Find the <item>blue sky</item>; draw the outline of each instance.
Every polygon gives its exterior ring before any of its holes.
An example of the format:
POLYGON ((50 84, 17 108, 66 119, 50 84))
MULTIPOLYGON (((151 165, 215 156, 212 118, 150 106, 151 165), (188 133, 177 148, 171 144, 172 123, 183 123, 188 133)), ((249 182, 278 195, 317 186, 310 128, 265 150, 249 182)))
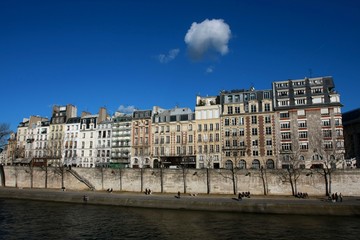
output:
POLYGON ((257 89, 270 89, 272 81, 323 76, 333 76, 337 89, 340 93, 344 112, 360 107, 358 93, 360 86, 359 72, 360 66, 360 2, 351 0, 335 1, 314 1, 216 0, 199 1, 193 0, 153 1, 123 0, 119 1, 91 0, 33 1, 1 0, 0 5, 0 73, 1 87, 0 102, 2 111, 0 122, 10 124, 13 130, 24 117, 32 115, 51 116, 51 105, 65 105, 69 103, 77 106, 79 115, 82 111, 97 112, 99 108, 105 106, 111 114, 120 109, 151 109, 154 104, 168 109, 177 106, 194 108, 196 95, 217 95, 220 90, 243 89, 253 86, 257 89))

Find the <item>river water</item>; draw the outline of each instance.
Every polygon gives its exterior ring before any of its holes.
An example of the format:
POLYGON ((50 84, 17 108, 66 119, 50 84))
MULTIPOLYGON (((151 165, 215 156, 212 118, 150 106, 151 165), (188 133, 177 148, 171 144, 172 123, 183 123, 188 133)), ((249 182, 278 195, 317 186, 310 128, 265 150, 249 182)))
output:
POLYGON ((233 239, 315 239, 323 240, 328 239, 359 239, 360 233, 360 219, 355 217, 275 215, 228 213, 197 211, 148 209, 107 206, 98 206, 83 204, 75 204, 5 199, 0 199, 0 239, 134 239, 190 239, 194 240, 233 239))

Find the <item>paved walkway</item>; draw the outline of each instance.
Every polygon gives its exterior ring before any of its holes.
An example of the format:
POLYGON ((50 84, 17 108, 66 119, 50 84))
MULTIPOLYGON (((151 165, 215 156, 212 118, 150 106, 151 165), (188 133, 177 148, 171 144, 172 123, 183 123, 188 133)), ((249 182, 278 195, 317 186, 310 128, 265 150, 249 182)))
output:
POLYGON ((188 194, 182 194, 179 199, 175 193, 154 193, 150 195, 145 195, 144 193, 122 192, 115 192, 109 193, 105 191, 68 191, 45 189, 28 189, 6 188, 1 187, 0 190, 0 198, 12 198, 38 200, 80 203, 123 206, 130 207, 140 207, 174 209, 218 211, 244 212, 255 213, 301 214, 326 215, 360 215, 360 197, 344 197, 342 202, 334 202, 327 201, 325 197, 311 197, 307 199, 301 199, 290 196, 251 196, 251 198, 244 198, 240 201, 233 195, 209 195, 203 194, 195 196, 188 194), (83 198, 86 196, 87 200, 83 198))

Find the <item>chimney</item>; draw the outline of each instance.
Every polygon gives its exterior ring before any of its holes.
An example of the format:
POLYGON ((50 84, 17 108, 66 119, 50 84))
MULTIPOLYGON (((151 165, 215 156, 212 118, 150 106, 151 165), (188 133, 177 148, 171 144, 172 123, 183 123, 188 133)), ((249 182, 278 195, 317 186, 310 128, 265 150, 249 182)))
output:
POLYGON ((107 115, 107 111, 105 107, 101 107, 99 110, 98 124, 99 123, 100 123, 104 121, 105 119, 106 121, 107 115))

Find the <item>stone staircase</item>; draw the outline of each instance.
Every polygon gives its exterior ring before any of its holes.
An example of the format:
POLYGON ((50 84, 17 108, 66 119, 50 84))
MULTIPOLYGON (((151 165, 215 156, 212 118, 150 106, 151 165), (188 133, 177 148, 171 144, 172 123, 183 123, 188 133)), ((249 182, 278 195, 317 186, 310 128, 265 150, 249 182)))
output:
POLYGON ((70 173, 81 182, 85 184, 89 189, 93 191, 95 190, 95 186, 91 184, 88 180, 83 177, 74 170, 70 169, 68 169, 66 170, 70 173))

